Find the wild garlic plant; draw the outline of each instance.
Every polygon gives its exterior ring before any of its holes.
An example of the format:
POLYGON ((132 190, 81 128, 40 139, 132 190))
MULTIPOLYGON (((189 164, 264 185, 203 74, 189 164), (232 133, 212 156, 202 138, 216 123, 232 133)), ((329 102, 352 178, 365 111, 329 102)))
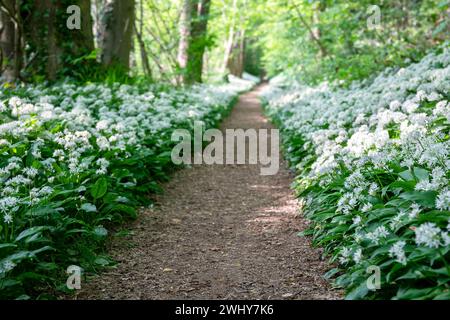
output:
POLYGON ((314 236, 315 244, 324 247, 338 267, 330 271, 329 276, 337 275, 336 283, 347 289, 347 298, 389 298, 402 299, 421 298, 450 299, 450 141, 449 137, 450 119, 450 50, 447 45, 419 62, 398 70, 389 68, 372 80, 355 83, 348 89, 335 89, 325 83, 316 87, 298 85, 285 87, 271 85, 265 93, 266 111, 282 129, 286 154, 298 174, 295 189, 305 202, 304 214, 314 222, 309 232, 314 236), (370 275, 366 272, 371 265, 381 270, 381 286, 379 290, 369 291, 366 281, 370 275))
POLYGON ((174 168, 170 156, 173 143, 170 138, 174 129, 193 128, 194 121, 203 121, 206 127, 215 127, 229 111, 239 92, 250 89, 255 83, 241 80, 218 86, 200 85, 187 89, 158 86, 144 87, 117 84, 110 86, 99 84, 80 85, 65 83, 49 87, 24 85, 14 89, 0 89, 0 298, 33 298, 64 283, 65 268, 73 264, 92 270, 108 264, 110 260, 102 254, 102 245, 108 233, 107 227, 126 218, 135 218, 137 205, 148 204, 147 194, 159 190, 158 183, 166 179, 169 172, 174 168))

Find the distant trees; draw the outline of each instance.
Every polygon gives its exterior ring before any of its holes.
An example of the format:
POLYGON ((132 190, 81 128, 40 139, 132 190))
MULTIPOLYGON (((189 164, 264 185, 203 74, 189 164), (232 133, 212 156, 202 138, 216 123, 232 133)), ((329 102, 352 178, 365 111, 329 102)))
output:
POLYGON ((254 22, 250 22, 247 20, 251 20, 249 16, 249 4, 247 0, 233 0, 223 10, 223 18, 228 21, 228 25, 226 29, 226 37, 224 41, 224 59, 221 68, 221 72, 224 74, 231 74, 238 77, 242 77, 245 67, 247 48, 247 25, 254 22))
POLYGON ((12 82, 16 80, 29 81, 54 81, 68 77, 83 80, 100 80, 108 78, 112 73, 126 76, 139 74, 151 79, 186 85, 190 85, 202 82, 210 67, 220 73, 242 76, 245 68, 248 38, 247 15, 247 4, 254 0, 226 0, 222 1, 202 0, 0 0, 0 81, 12 82), (221 22, 217 16, 217 11, 210 11, 215 7, 226 10, 226 19, 232 22, 219 26, 221 22), (222 52, 216 53, 211 51, 213 42, 222 52), (220 60, 219 67, 214 69, 214 62, 220 60), (217 28, 223 28, 224 32, 217 32, 217 28))

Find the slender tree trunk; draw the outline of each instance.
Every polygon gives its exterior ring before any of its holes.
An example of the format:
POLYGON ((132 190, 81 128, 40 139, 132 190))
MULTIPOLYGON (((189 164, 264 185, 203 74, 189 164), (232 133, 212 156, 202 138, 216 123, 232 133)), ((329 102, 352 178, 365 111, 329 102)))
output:
POLYGON ((132 36, 135 17, 135 0, 106 0, 102 20, 100 45, 102 50, 101 57, 102 65, 109 66, 116 64, 120 66, 125 70, 129 70, 130 64, 130 55, 132 44, 132 36))
POLYGON ((191 22, 192 18, 193 0, 184 0, 180 18, 180 25, 179 29, 180 37, 178 49, 178 61, 179 67, 183 69, 187 67, 188 58, 188 51, 191 34, 191 22))
POLYGON ((245 28, 242 32, 239 49, 239 61, 238 65, 239 67, 237 76, 241 78, 243 77, 243 75, 245 67, 245 60, 246 40, 246 32, 245 28))
POLYGON ((226 73, 229 61, 233 50, 234 38, 235 37, 234 26, 232 26, 229 31, 229 35, 227 41, 225 45, 225 50, 224 59, 222 67, 222 72, 220 73, 224 74, 226 73))
POLYGON ((150 78, 152 77, 152 74, 150 65, 148 55, 144 41, 142 35, 144 31, 144 13, 143 0, 140 0, 139 4, 140 12, 139 30, 135 22, 135 30, 137 37, 139 45, 140 53, 142 64, 143 70, 145 75, 150 78))
POLYGON ((318 43, 320 43, 319 48, 319 55, 321 58, 326 56, 327 52, 325 47, 322 43, 322 31, 320 25, 321 20, 320 20, 322 12, 324 12, 326 8, 326 4, 325 1, 321 0, 316 3, 314 8, 313 11, 313 20, 312 18, 313 25, 311 29, 311 40, 315 41, 318 43))
POLYGON ((237 0, 233 0, 232 9, 233 7, 233 21, 230 28, 228 37, 227 41, 225 45, 225 49, 224 58, 221 70, 221 74, 225 74, 227 69, 231 54, 232 54, 234 41, 235 33, 235 21, 234 14, 236 10, 237 6, 237 0))
POLYGON ((310 35, 312 40, 316 43, 320 51, 321 56, 324 57, 328 55, 326 48, 321 41, 321 39, 318 39, 315 34, 313 30, 306 20, 305 18, 298 7, 297 6, 293 6, 296 11, 301 22, 305 27, 308 31, 310 35))

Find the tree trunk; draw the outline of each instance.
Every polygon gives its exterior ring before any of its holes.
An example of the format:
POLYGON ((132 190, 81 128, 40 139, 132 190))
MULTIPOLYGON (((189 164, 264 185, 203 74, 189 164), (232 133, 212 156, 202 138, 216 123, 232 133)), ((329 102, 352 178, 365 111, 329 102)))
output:
POLYGON ((102 20, 100 46, 102 51, 101 56, 101 61, 104 66, 118 65, 125 70, 128 71, 130 66, 130 54, 131 50, 133 29, 135 17, 135 0, 106 0, 102 20))
POLYGON ((61 67, 61 54, 60 49, 57 44, 56 18, 56 7, 52 1, 53 0, 46 0, 46 8, 48 9, 49 15, 47 21, 48 25, 47 44, 48 59, 47 62, 47 75, 48 79, 52 81, 56 80, 57 74, 61 67))
POLYGON ((312 21, 313 25, 311 33, 311 40, 316 41, 320 43, 319 48, 319 55, 320 57, 324 57, 328 54, 325 48, 322 43, 322 31, 320 27, 320 19, 322 12, 324 12, 326 8, 326 4, 325 1, 321 0, 316 3, 316 4, 313 10, 313 17, 312 21))
POLYGON ((186 82, 190 84, 197 82, 202 83, 202 77, 205 51, 207 46, 207 29, 210 10, 211 2, 210 0, 200 0, 198 3, 198 7, 192 20, 191 31, 191 40, 192 42, 189 48, 187 69, 186 82))
MULTIPOLYGON (((233 49, 234 40, 235 34, 235 19, 233 14, 233 20, 233 21, 230 28, 228 38, 226 43, 225 44, 225 50, 223 63, 221 72, 224 76, 225 75, 228 65, 233 49)), ((237 0, 233 0, 232 9, 233 7, 233 13, 236 11, 237 5, 237 0)))
POLYGON ((236 39, 232 45, 231 50, 227 64, 227 67, 231 75, 242 78, 245 67, 244 60, 245 62, 245 43, 246 39, 245 32, 245 28, 244 30, 238 31, 233 38, 236 39))
POLYGON ((182 74, 180 75, 179 79, 181 83, 186 83, 186 76, 189 57, 189 49, 191 45, 191 24, 193 12, 195 9, 195 0, 183 0, 183 6, 181 11, 179 31, 180 40, 179 41, 178 52, 178 56, 177 58, 179 67, 182 74))
POLYGON ((91 0, 80 0, 76 1, 72 1, 80 7, 81 11, 81 30, 71 30, 74 47, 72 52, 76 55, 79 56, 90 53, 95 49, 93 29, 93 19, 91 13, 91 0))
POLYGON ((182 71, 180 79, 183 84, 192 84, 198 82, 202 82, 203 60, 207 44, 207 28, 211 2, 210 0, 184 0, 181 16, 180 25, 180 37, 178 57, 178 63, 182 71))
POLYGON ((4 0, 2 2, 0 14, 0 51, 1 49, 0 58, 0 68, 1 74, 5 81, 12 82, 18 78, 20 73, 22 57, 20 27, 19 15, 17 13, 17 5, 16 0, 4 0))
POLYGON ((140 0, 139 5, 139 10, 140 8, 139 15, 140 13, 139 20, 139 29, 137 26, 136 21, 134 25, 134 26, 140 50, 140 54, 141 58, 142 66, 145 76, 149 77, 150 78, 152 77, 152 73, 146 48, 142 35, 144 31, 144 10, 143 1, 145 0, 140 0))

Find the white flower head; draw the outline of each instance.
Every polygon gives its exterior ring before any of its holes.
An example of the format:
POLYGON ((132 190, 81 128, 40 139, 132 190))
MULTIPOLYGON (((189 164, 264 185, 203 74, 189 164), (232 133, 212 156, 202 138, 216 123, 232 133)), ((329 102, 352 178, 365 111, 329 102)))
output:
POLYGON ((430 248, 438 248, 440 244, 440 236, 441 230, 433 223, 428 222, 423 224, 415 229, 415 240, 417 245, 423 245, 430 248))
POLYGON ((396 259, 396 261, 404 265, 406 265, 407 262, 406 257, 404 250, 406 243, 405 241, 397 241, 389 250, 389 256, 396 259))

